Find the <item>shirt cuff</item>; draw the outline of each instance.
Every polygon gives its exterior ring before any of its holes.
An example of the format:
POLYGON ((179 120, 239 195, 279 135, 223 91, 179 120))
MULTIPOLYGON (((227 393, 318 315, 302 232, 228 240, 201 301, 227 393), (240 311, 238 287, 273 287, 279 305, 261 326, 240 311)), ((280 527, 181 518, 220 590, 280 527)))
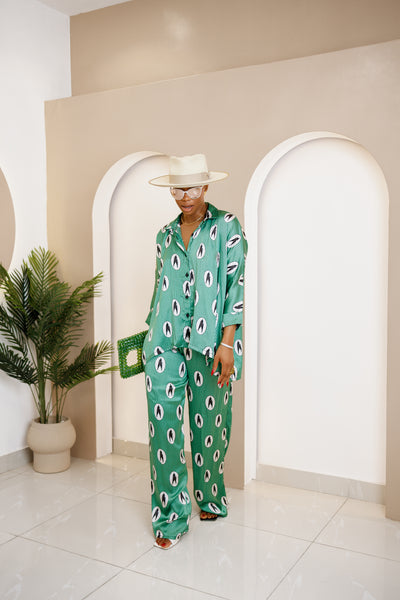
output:
POLYGON ((237 325, 237 326, 241 325, 243 321, 243 317, 242 313, 234 313, 236 314, 225 313, 223 316, 222 323, 222 327, 226 327, 232 325, 237 325))

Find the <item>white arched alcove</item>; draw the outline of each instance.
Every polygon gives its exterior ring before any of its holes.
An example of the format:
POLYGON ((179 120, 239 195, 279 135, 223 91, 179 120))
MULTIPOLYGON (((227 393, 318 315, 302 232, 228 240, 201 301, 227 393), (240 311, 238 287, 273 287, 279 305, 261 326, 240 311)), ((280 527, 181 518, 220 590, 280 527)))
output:
MULTIPOLYGON (((176 217, 178 207, 167 189, 149 185, 149 179, 169 171, 168 158, 162 154, 148 157, 129 169, 120 181, 114 192, 110 213, 111 267, 111 296, 112 340, 115 347, 117 340, 148 329, 145 320, 147 316, 154 286, 156 234, 161 227, 176 217)), ((113 428, 114 448, 115 452, 148 458, 148 434, 147 403, 143 373, 131 378, 123 379, 116 372, 112 378, 113 418, 113 428)))
MULTIPOLYGON (((151 188, 148 184, 148 179, 159 174, 161 165, 167 160, 165 156, 155 152, 144 151, 131 154, 119 160, 106 173, 100 183, 95 196, 92 216, 93 238, 93 273, 103 272, 102 294, 94 300, 94 340, 113 339, 112 324, 111 254, 110 221, 111 205, 120 187, 124 185, 124 178, 135 170, 140 170, 138 188, 146 189, 147 193, 140 194, 138 189, 132 191, 132 203, 135 207, 136 217, 133 221, 131 213, 126 215, 131 233, 130 242, 126 250, 128 257, 137 264, 142 260, 144 250, 140 243, 147 235, 147 248, 153 248, 156 230, 159 225, 159 218, 153 219, 147 203, 151 188)), ((112 375, 105 375, 95 378, 96 427, 96 456, 100 457, 112 452, 112 426, 113 422, 112 407, 112 375)), ((126 320, 126 329, 119 337, 125 337, 138 332, 138 329, 130 330, 136 323, 126 320)), ((131 275, 127 269, 125 276, 131 280, 131 275)), ((132 276, 135 270, 135 264, 132 264, 132 276)), ((151 270, 149 276, 153 276, 154 270, 151 270)), ((132 307, 132 314, 135 314, 135 307, 132 307)), ((146 328, 143 321, 140 328, 146 328)), ((150 298, 146 297, 145 301, 149 302, 150 298)), ((116 332, 117 339, 120 332, 116 332)))
POLYGON ((382 171, 372 156, 359 144, 343 136, 328 132, 310 132, 287 140, 272 150, 259 164, 249 184, 245 207, 245 228, 250 241, 246 277, 246 361, 245 384, 246 408, 246 480, 256 477, 258 463, 284 472, 316 474, 320 485, 320 475, 343 481, 365 481, 382 487, 385 475, 386 340, 388 191, 382 171))
POLYGON ((2 212, 2 217, 0 221, 0 261, 4 267, 8 269, 11 263, 15 241, 15 217, 13 201, 10 192, 7 181, 0 166, 0 204, 2 212))
MULTIPOLYGON (((26 446, 26 431, 31 419, 35 417, 36 412, 29 387, 0 371, 0 410, 2 417, 3 428, 0 427, 0 460, 3 455, 5 459, 15 453, 16 460, 21 460, 21 465, 31 458, 28 449, 24 450, 26 446)), ((18 195, 15 190, 18 186, 13 185, 12 170, 8 161, 2 161, 0 167, 0 212, 1 216, 0 231, 0 261, 9 272, 20 268, 22 259, 26 259, 27 253, 26 236, 24 231, 27 227, 25 218, 18 219, 19 211, 24 208, 15 200, 18 195)), ((4 293, 0 289, 0 302, 2 302, 4 293)), ((0 342, 6 341, 0 334, 0 342)))

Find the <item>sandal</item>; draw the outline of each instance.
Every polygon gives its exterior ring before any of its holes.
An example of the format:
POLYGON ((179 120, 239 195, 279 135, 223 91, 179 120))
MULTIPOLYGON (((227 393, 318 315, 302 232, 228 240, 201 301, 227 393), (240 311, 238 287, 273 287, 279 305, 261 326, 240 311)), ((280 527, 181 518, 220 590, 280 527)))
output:
POLYGON ((178 534, 176 538, 175 539, 163 538, 157 538, 154 543, 154 546, 163 550, 168 550, 177 544, 180 540, 182 536, 185 532, 182 534, 178 534), (170 544, 166 546, 160 544, 158 541, 170 542, 170 544))
POLYGON ((202 510, 200 513, 200 520, 203 521, 213 521, 217 519, 218 517, 218 515, 213 513, 210 513, 206 511, 202 510))

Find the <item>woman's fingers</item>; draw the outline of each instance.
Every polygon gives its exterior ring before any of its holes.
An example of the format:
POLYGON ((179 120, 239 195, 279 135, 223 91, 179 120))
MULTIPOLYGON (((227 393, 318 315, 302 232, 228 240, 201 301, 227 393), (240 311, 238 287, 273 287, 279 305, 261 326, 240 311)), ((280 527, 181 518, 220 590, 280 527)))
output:
POLYGON ((212 367, 211 375, 213 375, 216 370, 217 372, 219 360, 218 355, 218 351, 217 351, 214 357, 214 359, 212 367))
POLYGON ((220 363, 221 367, 220 374, 218 380, 218 385, 221 387, 228 384, 230 377, 234 364, 233 350, 229 348, 220 345, 215 355, 213 366, 213 371, 215 371, 214 365, 220 363))

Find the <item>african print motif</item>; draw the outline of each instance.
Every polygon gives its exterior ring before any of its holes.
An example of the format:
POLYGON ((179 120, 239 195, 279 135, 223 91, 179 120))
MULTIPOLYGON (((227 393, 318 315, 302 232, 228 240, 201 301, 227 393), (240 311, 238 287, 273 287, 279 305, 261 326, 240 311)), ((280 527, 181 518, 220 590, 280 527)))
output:
POLYGON ((217 386, 218 376, 211 376, 211 365, 207 365, 204 356, 189 349, 179 350, 173 349, 151 359, 145 366, 145 375, 148 405, 152 502, 152 520, 155 536, 173 539, 188 530, 191 507, 191 500, 187 485, 187 472, 184 448, 183 415, 186 393, 188 398, 194 486, 193 496, 201 509, 222 516, 227 515, 227 501, 224 483, 224 460, 229 443, 231 428, 232 384, 221 389, 217 386))
POLYGON ((179 348, 187 347, 212 359, 221 340, 223 326, 236 325, 234 348, 235 372, 231 380, 237 380, 241 377, 243 348, 242 341, 243 299, 245 259, 247 249, 247 241, 238 220, 233 214, 218 210, 209 203, 205 219, 193 233, 187 249, 184 246, 180 229, 180 216, 158 232, 156 243, 156 266, 154 290, 149 314, 146 321, 149 326, 149 331, 144 343, 144 357, 148 359, 174 347, 179 348))

